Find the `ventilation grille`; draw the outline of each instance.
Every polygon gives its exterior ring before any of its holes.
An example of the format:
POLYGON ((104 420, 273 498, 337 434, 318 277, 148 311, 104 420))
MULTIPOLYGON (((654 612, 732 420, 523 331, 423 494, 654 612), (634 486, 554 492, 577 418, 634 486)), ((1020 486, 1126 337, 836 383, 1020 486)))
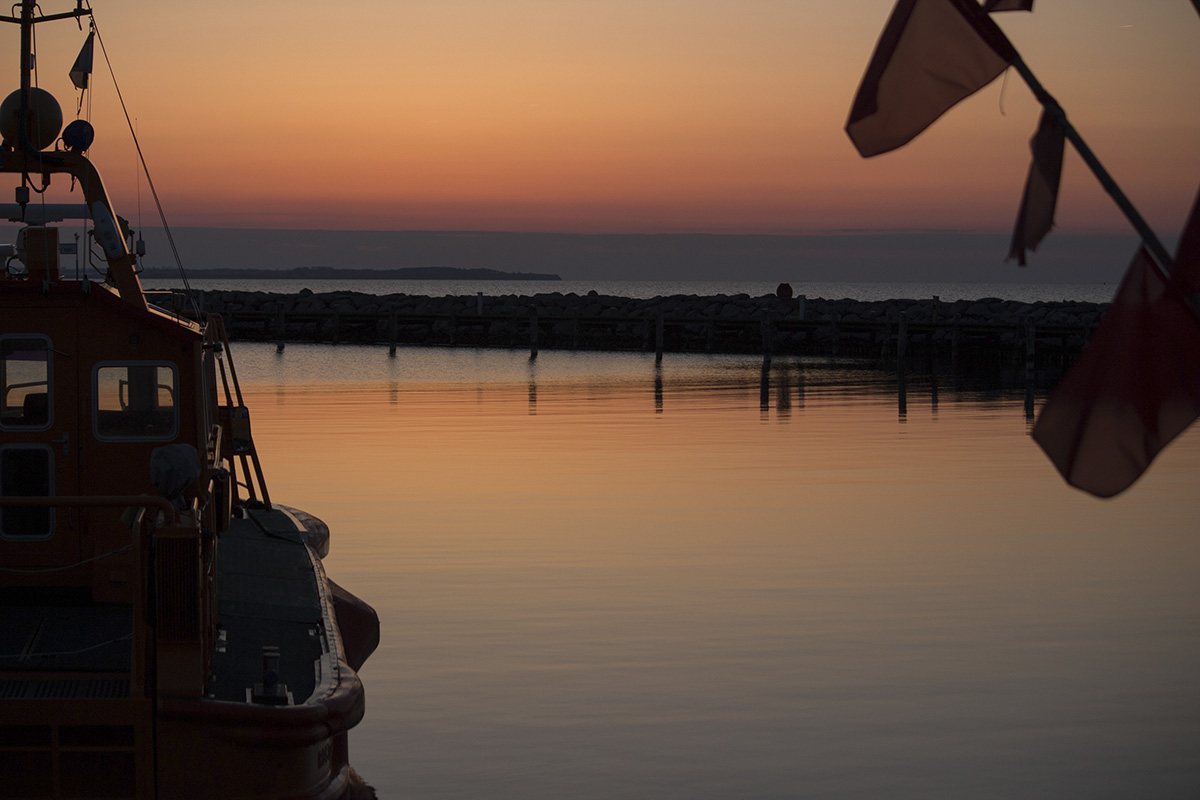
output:
POLYGON ((160 641, 193 642, 199 640, 200 568, 200 544, 198 539, 162 538, 156 541, 156 581, 158 601, 158 636, 160 641))
POLYGON ((118 679, 86 679, 82 680, 0 680, 0 699, 40 699, 85 698, 116 699, 130 697, 130 684, 128 680, 118 679))

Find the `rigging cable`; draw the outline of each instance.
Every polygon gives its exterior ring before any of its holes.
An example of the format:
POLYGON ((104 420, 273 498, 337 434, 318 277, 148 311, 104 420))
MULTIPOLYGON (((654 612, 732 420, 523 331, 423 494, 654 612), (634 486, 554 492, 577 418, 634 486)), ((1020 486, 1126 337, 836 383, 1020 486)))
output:
POLYGON ((128 126, 151 193, 183 283, 186 295, 197 320, 201 318, 194 291, 188 280, 175 242, 143 154, 135 130, 128 112, 100 32, 94 18, 91 16, 91 25, 96 34, 96 40, 99 44, 111 77, 128 126))
MULTIPOLYGON (((82 119, 90 124, 92 117, 92 104, 93 92, 89 91, 92 86, 90 68, 83 86, 79 88, 79 97, 77 103, 76 119, 82 119), (84 106, 86 100, 86 111, 84 106)), ((84 268, 84 274, 86 278, 86 266, 91 266, 96 269, 91 259, 90 247, 87 243, 89 234, 87 217, 83 217, 79 221, 82 236, 89 251, 88 263, 84 268)), ((80 277, 81 256, 79 249, 80 234, 76 233, 75 237, 76 279, 80 277)), ((89 31, 94 34, 94 20, 89 19, 89 31)), ((78 27, 82 32, 82 22, 77 18, 78 27)), ((76 178, 72 174, 71 179, 73 189, 76 178)), ((87 149, 81 151, 83 155, 87 156, 87 149)))

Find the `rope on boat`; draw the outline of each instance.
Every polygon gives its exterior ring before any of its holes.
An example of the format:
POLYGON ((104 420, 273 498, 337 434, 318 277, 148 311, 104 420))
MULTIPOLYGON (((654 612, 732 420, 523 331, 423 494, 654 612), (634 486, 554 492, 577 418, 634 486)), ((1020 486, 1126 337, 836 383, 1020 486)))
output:
POLYGON ((134 127, 118 84, 113 67, 109 58, 99 29, 93 15, 89 20, 106 63, 132 138, 151 193, 183 283, 188 300, 192 307, 196 320, 201 318, 194 291, 190 285, 177 247, 151 176, 134 127))
POLYGON ((38 568, 32 569, 8 567, 0 567, 0 572, 8 573, 31 574, 42 574, 63 571, 73 569, 120 553, 132 549, 133 545, 129 544, 112 551, 95 556, 69 565, 45 568, 38 568))
POLYGON ((12 654, 0 654, 0 658, 9 659, 38 659, 52 657, 60 657, 73 656, 104 648, 116 644, 133 640, 133 634, 128 634, 79 649, 70 651, 43 652, 12 654))

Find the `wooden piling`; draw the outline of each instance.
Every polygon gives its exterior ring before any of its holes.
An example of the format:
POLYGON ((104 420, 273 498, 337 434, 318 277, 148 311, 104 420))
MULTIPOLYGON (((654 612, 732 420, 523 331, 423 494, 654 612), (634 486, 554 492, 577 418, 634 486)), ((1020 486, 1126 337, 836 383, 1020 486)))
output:
POLYGON ((276 353, 281 353, 285 350, 286 328, 285 310, 281 304, 277 309, 276 315, 274 323, 277 348, 276 353))
POLYGON ((1026 385, 1032 387, 1036 380, 1036 356, 1035 352, 1036 344, 1036 328, 1031 318, 1027 317, 1023 321, 1024 334, 1026 348, 1025 357, 1025 379, 1026 385))
POLYGON ((656 414, 663 414, 663 378, 661 364, 656 363, 654 377, 654 385, 655 407, 656 414))
POLYGON ((538 355, 538 332, 539 328, 537 311, 536 307, 530 308, 529 328, 530 360, 536 359, 538 355))
POLYGON ((957 321, 952 325, 951 332, 951 372, 957 376, 958 371, 960 336, 960 329, 957 321))
POLYGON ((1026 347, 1025 374, 1025 414, 1027 419, 1032 420, 1034 416, 1034 394, 1036 379, 1036 330, 1033 320, 1029 317, 1025 317, 1023 321, 1026 347))
POLYGON ((388 328, 389 357, 395 357, 397 346, 397 337, 398 323, 396 310, 393 309, 388 312, 388 320, 387 324, 388 328))
POLYGON ((662 312, 657 316, 655 342, 656 352, 656 363, 661 362, 663 357, 665 321, 662 312))
POLYGON ((762 344, 762 352, 765 364, 769 366, 772 357, 774 333, 774 328, 773 321, 769 313, 760 320, 760 328, 762 344))

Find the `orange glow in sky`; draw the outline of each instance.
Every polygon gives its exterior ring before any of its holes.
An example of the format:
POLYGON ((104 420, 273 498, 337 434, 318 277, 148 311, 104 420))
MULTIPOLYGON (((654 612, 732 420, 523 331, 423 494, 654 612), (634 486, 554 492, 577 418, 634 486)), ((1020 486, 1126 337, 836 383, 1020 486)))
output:
MULTIPOLYGON (((411 0, 368 0, 348 5, 220 0, 198 4, 94 0, 98 24, 170 219, 175 225, 278 228, 449 229, 604 232, 797 232, 834 229, 934 228, 1008 230, 1018 204, 1039 109, 1013 72, 955 108, 916 141, 899 151, 863 162, 842 131, 851 101, 893 0, 571 0, 411 0)), ((1194 76, 1200 73, 1200 18, 1188 0, 1039 0, 1033 14, 1003 13, 996 19, 1153 226, 1171 234, 1179 230, 1200 176, 1200 105, 1195 102, 1194 76)), ((131 209, 139 201, 134 154, 102 55, 97 53, 92 119, 99 133, 92 151, 120 208, 131 209)), ((1125 223, 1074 154, 1068 157, 1058 217, 1060 230, 1125 230, 1125 223)), ((38 26, 39 84, 57 95, 69 120, 77 100, 66 75, 85 35, 68 21, 38 26)), ((17 86, 16 27, 2 30, 3 74, 17 86)), ((68 9, 51 0, 43 13, 68 9)))

